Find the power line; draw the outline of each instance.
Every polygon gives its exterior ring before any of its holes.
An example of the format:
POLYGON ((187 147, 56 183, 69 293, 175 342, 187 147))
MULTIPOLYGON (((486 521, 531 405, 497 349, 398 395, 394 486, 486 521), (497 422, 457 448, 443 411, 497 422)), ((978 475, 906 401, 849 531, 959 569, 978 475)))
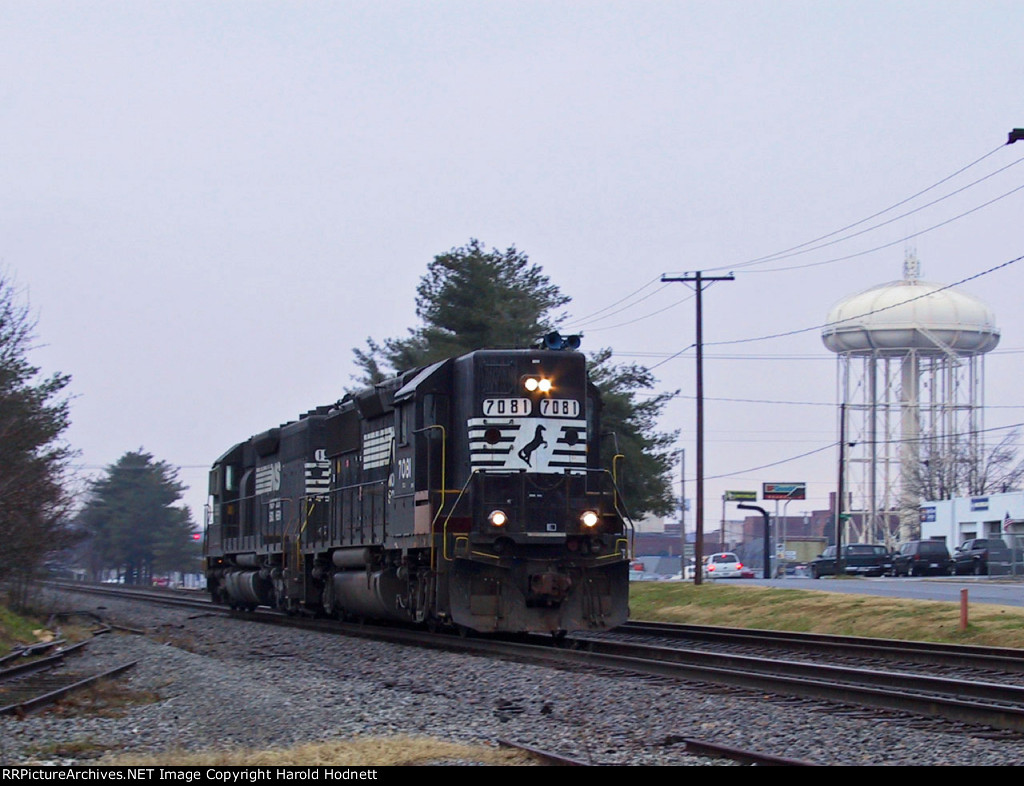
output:
POLYGON ((691 300, 694 296, 690 295, 658 310, 625 322, 614 325, 597 328, 590 328, 589 332, 595 332, 623 327, 652 317, 662 313, 691 300))
MULTIPOLYGON (((839 441, 834 441, 819 448, 771 463, 734 472, 711 476, 707 478, 712 480, 732 477, 737 475, 769 468, 810 456, 838 446, 839 441)), ((952 435, 956 438, 982 434, 997 431, 1009 430, 1024 427, 1024 422, 1013 424, 1012 425, 979 430, 974 430, 952 435)), ((875 445, 923 443, 930 441, 931 437, 919 437, 912 439, 874 440, 875 445)))
MULTIPOLYGON (((638 289, 631 293, 605 307, 578 318, 576 320, 569 323, 570 327, 575 328, 591 320, 601 314, 628 300, 641 292, 653 284, 660 280, 656 277, 645 284, 638 289)), ((666 288, 667 285, 661 287, 653 293, 642 298, 637 303, 666 288)))
POLYGON ((885 244, 862 251, 843 256, 815 262, 761 270, 746 271, 753 274, 782 272, 819 266, 852 259, 866 255, 895 246, 947 225, 1024 189, 1024 184, 1015 188, 972 209, 927 228, 907 235, 885 244))
MULTIPOLYGON (((805 251, 809 247, 866 223, 906 204, 931 191, 981 163, 1012 142, 1014 132, 1010 132, 1011 141, 999 146, 929 186, 889 206, 866 217, 825 234, 785 249, 730 265, 710 268, 706 272, 725 270, 734 270, 766 262, 778 261, 805 251)), ((1023 185, 972 209, 920 231, 883 245, 861 252, 818 262, 763 270, 751 270, 746 272, 758 273, 781 272, 808 267, 846 261, 897 245, 958 220, 1011 195, 1024 188, 1023 185)), ((935 204, 978 184, 1015 165, 1024 159, 1019 159, 937 200, 900 216, 901 218, 935 204)), ((571 324, 577 324, 602 314, 620 304, 625 302, 654 283, 655 279, 634 292, 604 308, 583 317, 571 324)), ((614 313, 619 313, 635 306, 640 300, 614 313)), ((897 219, 892 219, 870 229, 886 225, 897 219)), ((650 317, 661 312, 656 312, 633 321, 650 317)), ((864 230, 848 237, 855 237, 869 230, 864 230)), ((621 327, 632 322, 612 327, 621 327)))
MULTIPOLYGON (((888 225, 933 206, 1003 171, 1024 161, 1023 157, 998 170, 933 201, 889 219, 856 232, 815 246, 765 259, 764 262, 772 262, 813 252, 854 238, 888 225)), ((919 235, 927 232, 970 214, 984 207, 1000 200, 1021 189, 1016 188, 1008 192, 968 211, 946 221, 924 230, 919 235)), ((802 268, 813 265, 804 265, 749 272, 775 272, 802 268)), ((905 240, 917 235, 912 235, 900 240, 905 240)), ((755 263, 747 263, 742 266, 749 266, 755 263)), ((814 264, 825 264, 828 262, 819 262, 814 264)))
POLYGON ((846 231, 887 213, 901 206, 934 189, 987 159, 1007 145, 1003 144, 949 175, 924 189, 878 212, 819 237, 777 252, 748 260, 744 262, 721 268, 714 268, 710 270, 735 269, 752 265, 764 261, 769 261, 784 254, 788 254, 846 231))
POLYGON ((952 283, 908 299, 839 320, 810 327, 756 337, 713 342, 708 343, 712 346, 721 346, 748 343, 790 336, 823 329, 903 306, 982 277, 1012 265, 1024 259, 1022 255, 952 283))

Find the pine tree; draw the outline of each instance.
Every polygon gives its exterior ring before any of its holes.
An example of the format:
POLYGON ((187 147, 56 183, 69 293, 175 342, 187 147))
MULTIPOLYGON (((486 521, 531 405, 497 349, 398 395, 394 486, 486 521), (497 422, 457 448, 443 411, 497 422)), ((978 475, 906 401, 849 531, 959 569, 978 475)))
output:
POLYGON ((416 314, 423 324, 418 329, 410 329, 408 338, 386 339, 383 346, 368 338, 366 350, 354 349, 357 364, 363 371, 361 382, 372 384, 385 376, 383 363, 395 371, 403 371, 481 348, 523 348, 533 345, 562 320, 550 313, 570 301, 543 273, 540 267, 529 262, 528 257, 513 246, 504 251, 493 249, 488 253, 478 239, 471 239, 467 245, 437 256, 430 263, 417 289, 416 314))
POLYGON ((95 575, 100 569, 117 570, 126 584, 147 585, 157 572, 174 570, 194 570, 198 549, 191 536, 194 528, 188 509, 177 505, 185 488, 178 480, 176 469, 141 450, 127 453, 106 469, 105 475, 91 484, 89 498, 77 521, 89 536, 89 561, 95 575))

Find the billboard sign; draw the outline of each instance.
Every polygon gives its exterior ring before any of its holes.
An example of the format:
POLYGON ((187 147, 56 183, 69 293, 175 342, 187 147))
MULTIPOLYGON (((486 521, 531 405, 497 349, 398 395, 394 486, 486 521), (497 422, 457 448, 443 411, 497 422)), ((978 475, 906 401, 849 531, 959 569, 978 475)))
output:
POLYGON ((756 491, 726 491, 724 495, 724 501, 736 501, 740 502, 757 500, 757 495, 756 491))
POLYGON ((806 483, 800 483, 764 483, 762 497, 766 500, 806 500, 806 483))

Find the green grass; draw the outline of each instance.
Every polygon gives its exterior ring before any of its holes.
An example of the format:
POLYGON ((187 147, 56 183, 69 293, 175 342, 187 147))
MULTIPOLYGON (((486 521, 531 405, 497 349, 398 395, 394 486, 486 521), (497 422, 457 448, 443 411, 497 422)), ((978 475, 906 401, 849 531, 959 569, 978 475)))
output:
POLYGON ((641 582, 630 585, 631 619, 844 635, 1024 648, 1024 608, 983 604, 969 604, 967 629, 960 631, 960 603, 914 600, 742 585, 641 582))
POLYGON ((33 632, 41 629, 44 623, 38 619, 19 615, 12 612, 4 606, 0 604, 0 656, 7 654, 16 646, 36 643, 40 640, 33 632))

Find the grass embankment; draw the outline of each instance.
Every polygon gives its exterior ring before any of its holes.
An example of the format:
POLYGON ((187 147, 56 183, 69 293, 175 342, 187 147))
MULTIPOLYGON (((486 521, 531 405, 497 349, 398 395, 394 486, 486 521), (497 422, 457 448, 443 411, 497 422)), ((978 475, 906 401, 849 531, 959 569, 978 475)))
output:
POLYGON ((15 614, 3 605, 0 597, 0 656, 6 655, 16 646, 36 643, 40 640, 33 632, 41 628, 41 621, 15 614))
POLYGON ((95 763, 122 766, 293 766, 333 766, 340 767, 409 766, 463 762, 497 766, 538 765, 539 761, 528 754, 519 751, 482 745, 465 745, 424 737, 395 736, 321 742, 302 745, 289 749, 218 751, 190 753, 174 752, 141 755, 127 754, 103 759, 95 763))
POLYGON ((740 584, 705 583, 700 586, 681 582, 643 582, 630 585, 630 606, 632 619, 720 626, 777 630, 1020 648, 1024 648, 1024 607, 969 604, 967 629, 960 632, 960 603, 912 600, 812 590, 778 589, 740 584))

